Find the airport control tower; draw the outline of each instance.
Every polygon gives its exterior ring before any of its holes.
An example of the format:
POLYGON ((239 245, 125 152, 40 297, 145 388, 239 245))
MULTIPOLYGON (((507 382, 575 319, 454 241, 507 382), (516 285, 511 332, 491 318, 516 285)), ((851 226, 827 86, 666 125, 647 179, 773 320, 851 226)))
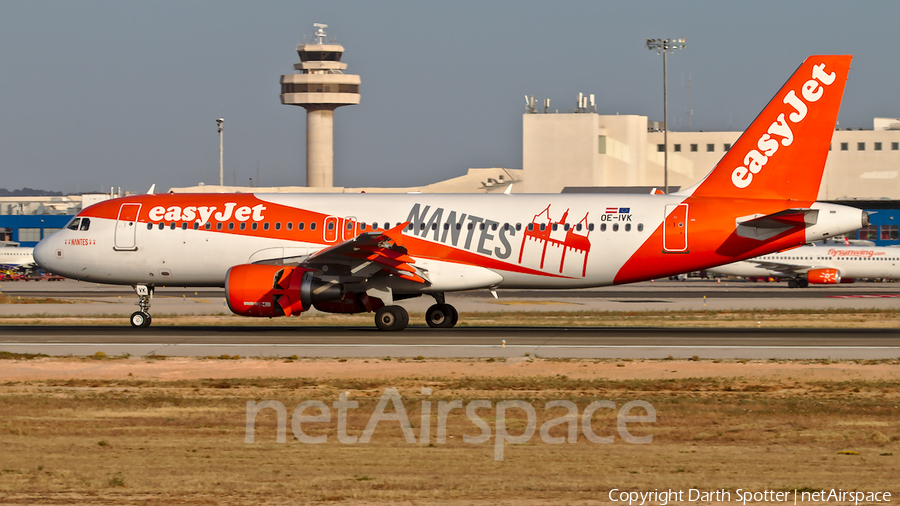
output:
POLYGON ((344 48, 333 41, 327 41, 325 32, 326 24, 315 23, 316 32, 309 44, 301 44, 296 47, 301 61, 293 66, 300 73, 281 75, 281 104, 303 106, 307 111, 307 187, 332 187, 334 158, 333 137, 334 110, 339 106, 359 104, 360 98, 359 91, 360 77, 341 72, 348 66, 340 61, 344 48))

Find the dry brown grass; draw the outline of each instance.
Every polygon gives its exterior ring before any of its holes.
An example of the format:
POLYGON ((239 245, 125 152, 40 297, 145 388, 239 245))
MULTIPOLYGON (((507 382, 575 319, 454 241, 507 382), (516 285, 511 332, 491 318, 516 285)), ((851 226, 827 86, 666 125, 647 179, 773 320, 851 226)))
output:
POLYGON ((75 303, 75 300, 47 297, 13 296, 0 294, 0 304, 70 304, 75 303))
MULTIPOLYGON (((543 362, 582 374, 534 375, 509 370, 507 375, 483 377, 486 362, 458 361, 458 373, 434 377, 428 374, 430 360, 419 361, 416 375, 392 376, 220 378, 167 381, 139 378, 143 361, 126 361, 137 375, 105 379, 51 379, 0 382, 0 503, 235 504, 294 504, 307 502, 441 504, 464 501, 468 504, 528 504, 605 501, 610 487, 628 490, 679 489, 802 489, 887 490, 899 493, 900 443, 900 386, 892 362, 870 367, 893 372, 884 378, 825 378, 805 374, 812 364, 781 365, 777 375, 732 376, 711 375, 673 379, 657 377, 621 379, 588 377, 591 370, 612 365, 591 361, 543 362), (536 434, 528 444, 506 446, 504 462, 493 461, 493 443, 474 445, 462 442, 463 434, 476 435, 479 431, 459 410, 450 413, 447 444, 406 443, 396 422, 380 423, 371 444, 343 445, 336 441, 335 408, 330 423, 310 425, 309 435, 329 435, 326 445, 309 445, 292 438, 288 420, 288 444, 275 443, 276 418, 270 409, 258 415, 255 444, 244 444, 246 401, 279 400, 290 411, 303 400, 316 399, 331 405, 343 391, 361 406, 349 416, 349 435, 360 435, 385 387, 398 387, 417 436, 420 432, 421 401, 431 400, 433 421, 438 401, 487 399, 493 401, 522 399, 535 405, 540 422, 563 414, 563 409, 543 411, 546 400, 567 398, 583 409, 592 400, 609 399, 620 405, 635 398, 651 402, 658 413, 656 424, 632 424, 636 435, 653 434, 652 444, 632 446, 617 436, 613 444, 603 445, 587 442, 581 430, 576 444, 548 445, 536 434), (430 396, 421 395, 423 385, 434 389, 430 396), (849 449, 859 455, 838 454, 849 449)), ((596 431, 616 435, 613 411, 600 410, 593 421, 596 431)), ((684 371, 705 363, 674 361, 664 365, 684 371)), ((511 410, 510 433, 520 432, 524 420, 511 410)), ((362 368, 359 360, 336 366, 362 368)), ((492 412, 482 417, 493 426, 492 412)), ((214 361, 227 369, 231 362, 214 361)))

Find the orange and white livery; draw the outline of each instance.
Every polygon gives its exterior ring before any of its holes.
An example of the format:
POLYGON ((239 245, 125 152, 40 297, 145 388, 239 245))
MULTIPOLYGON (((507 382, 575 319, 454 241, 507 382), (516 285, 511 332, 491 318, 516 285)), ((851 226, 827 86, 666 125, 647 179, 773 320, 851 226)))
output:
POLYGON ((858 278, 881 279, 900 279, 900 248, 869 246, 814 244, 768 254, 756 258, 724 265, 709 269, 709 272, 750 278, 765 277, 789 278, 788 284, 790 288, 804 288, 811 284, 829 284, 852 283, 858 278))
POLYGON ((865 211, 815 201, 850 65, 851 56, 813 56, 802 65, 703 182, 672 195, 532 194, 525 195, 357 194, 174 194, 131 196, 95 204, 79 213, 69 227, 43 240, 34 250, 35 260, 43 267, 68 277, 95 282, 133 285, 140 297, 140 310, 131 315, 133 326, 150 325, 149 301, 154 286, 222 286, 234 314, 266 317, 299 314, 313 307, 335 313, 374 312, 379 329, 400 330, 408 324, 408 312, 394 302, 426 294, 437 302, 427 311, 426 320, 431 327, 452 327, 458 319, 457 311, 445 301, 445 293, 464 290, 507 288, 579 288, 636 282, 732 263, 855 230, 867 224, 865 211))

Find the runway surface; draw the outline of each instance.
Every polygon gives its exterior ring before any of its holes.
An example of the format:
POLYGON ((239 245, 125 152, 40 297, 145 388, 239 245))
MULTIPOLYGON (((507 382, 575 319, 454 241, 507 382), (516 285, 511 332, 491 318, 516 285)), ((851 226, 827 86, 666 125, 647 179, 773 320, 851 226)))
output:
POLYGON ((431 329, 426 327, 411 327, 400 333, 387 333, 366 327, 179 327, 159 326, 146 329, 100 326, 61 326, 57 327, 3 326, 0 330, 0 351, 57 355, 89 355, 101 350, 108 355, 139 355, 216 356, 223 354, 254 356, 383 357, 506 357, 523 356, 591 358, 689 358, 696 355, 701 358, 858 359, 891 359, 900 357, 900 329, 884 329, 859 331, 794 329, 622 328, 536 328, 528 327, 431 329))
MULTIPOLYGON (((462 327, 438 330, 414 326, 400 333, 383 333, 370 326, 350 328, 236 326, 232 327, 155 326, 140 330, 129 328, 126 316, 135 310, 133 292, 127 287, 91 284, 69 280, 58 282, 5 282, 0 289, 6 296, 69 298, 69 304, 0 304, 0 316, 13 326, 0 325, 0 351, 86 356, 102 350, 106 354, 205 356, 234 355, 248 356, 409 357, 510 357, 528 354, 546 357, 599 358, 715 358, 892 359, 900 357, 900 330, 820 330, 767 328, 755 329, 599 328, 492 328, 462 327), (49 316, 83 316, 122 317, 122 326, 15 326, 15 318, 49 316)), ((783 283, 724 281, 691 279, 686 281, 663 280, 620 286, 573 290, 499 290, 498 301, 486 290, 447 294, 447 298, 463 316, 476 312, 539 311, 670 311, 753 309, 896 309, 900 304, 900 283, 869 283, 790 289, 783 283)), ((206 315, 231 314, 224 305, 222 289, 159 287, 150 312, 159 315, 206 315)), ((420 314, 435 301, 426 296, 399 302, 410 311, 420 314)))

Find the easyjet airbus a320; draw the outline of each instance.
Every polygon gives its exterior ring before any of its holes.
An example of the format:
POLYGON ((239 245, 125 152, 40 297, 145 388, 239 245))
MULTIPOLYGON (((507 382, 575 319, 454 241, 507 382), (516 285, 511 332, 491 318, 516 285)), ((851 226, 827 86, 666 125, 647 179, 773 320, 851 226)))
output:
POLYGON ((858 209, 815 202, 850 66, 851 56, 813 56, 799 68, 709 175, 694 187, 669 195, 530 194, 526 195, 346 194, 172 194, 131 196, 98 203, 81 211, 66 228, 41 241, 33 252, 40 267, 71 278, 102 283, 134 285, 141 308, 130 317, 133 327, 150 325, 149 302, 155 286, 222 286, 230 309, 238 315, 264 317, 297 315, 312 308, 335 313, 375 312, 375 323, 381 330, 402 330, 409 322, 408 312, 394 302, 423 295, 435 298, 425 317, 430 327, 453 327, 459 313, 445 301, 445 293, 464 290, 507 288, 583 288, 648 280, 756 257, 865 227, 868 215, 858 209))

